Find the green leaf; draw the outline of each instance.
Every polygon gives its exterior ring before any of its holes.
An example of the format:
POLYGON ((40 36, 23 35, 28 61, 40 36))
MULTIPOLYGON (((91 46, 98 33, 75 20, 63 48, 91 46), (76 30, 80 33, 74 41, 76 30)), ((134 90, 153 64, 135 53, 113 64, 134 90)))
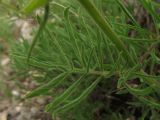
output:
POLYGON ((28 94, 27 93, 26 98, 29 98, 37 96, 42 95, 47 92, 49 91, 47 90, 49 90, 60 84, 68 75, 68 73, 63 73, 54 78, 46 84, 44 84, 44 85, 39 87, 28 94))
POLYGON ((139 26, 138 24, 132 15, 125 6, 122 2, 121 0, 116 0, 119 5, 128 17, 132 20, 133 24, 137 26, 138 28, 139 26))
POLYGON ((53 111, 55 107, 56 107, 66 100, 66 98, 67 100, 69 96, 70 97, 72 93, 73 93, 76 88, 77 90, 77 88, 80 84, 86 75, 87 74, 84 75, 81 77, 69 87, 66 91, 56 98, 49 104, 46 106, 46 111, 53 111))
POLYGON ((160 76, 152 75, 145 74, 141 72, 136 72, 132 74, 136 75, 134 76, 145 78, 149 78, 147 79, 151 78, 149 79, 155 79, 159 80, 160 78, 160 76))
POLYGON ((48 2, 50 0, 30 0, 29 2, 22 10, 23 13, 28 14, 32 12, 34 10, 42 6, 45 6, 48 2))
POLYGON ((100 77, 92 83, 80 96, 67 104, 63 106, 58 108, 59 109, 54 110, 54 113, 64 112, 72 108, 77 105, 82 101, 85 99, 86 99, 86 97, 90 94, 100 81, 102 77, 100 77))
POLYGON ((153 6, 152 2, 148 0, 140 0, 140 2, 147 11, 158 21, 160 21, 160 17, 157 13, 153 6))
POLYGON ((84 7, 87 11, 97 24, 110 39, 115 45, 120 52, 121 50, 123 58, 127 58, 127 64, 128 62, 130 67, 131 66, 135 65, 135 62, 130 54, 127 49, 127 48, 123 42, 118 36, 115 32, 111 27, 110 25, 100 13, 93 3, 89 0, 78 0, 84 7))
POLYGON ((160 109, 160 103, 158 103, 152 98, 138 97, 140 101, 150 106, 151 107, 155 108, 160 109))
POLYGON ((152 88, 150 87, 145 88, 141 89, 138 89, 130 87, 128 84, 125 84, 125 86, 129 92, 133 93, 131 94, 139 95, 143 96, 148 95, 153 92, 152 88))
POLYGON ((29 63, 29 61, 32 51, 36 44, 40 35, 45 27, 46 24, 49 16, 49 8, 50 10, 49 5, 48 3, 45 7, 45 11, 43 21, 41 23, 37 33, 36 34, 33 39, 32 43, 28 52, 27 62, 29 63))

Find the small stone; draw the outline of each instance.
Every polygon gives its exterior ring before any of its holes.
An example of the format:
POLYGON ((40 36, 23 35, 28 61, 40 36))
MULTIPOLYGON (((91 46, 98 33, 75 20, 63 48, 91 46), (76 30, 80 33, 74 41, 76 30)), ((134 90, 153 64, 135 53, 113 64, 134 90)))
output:
POLYGON ((15 90, 12 90, 12 95, 17 97, 20 96, 19 92, 15 90))
POLYGON ((44 99, 39 98, 38 100, 37 98, 37 102, 42 105, 43 104, 45 103, 44 99))
POLYGON ((31 113, 33 114, 37 114, 35 113, 39 110, 35 107, 32 107, 31 109, 31 113))
POLYGON ((18 106, 15 108, 17 112, 20 112, 21 110, 21 106, 18 106))
POLYGON ((7 57, 8 58, 4 58, 1 62, 1 65, 4 66, 6 66, 10 61, 11 60, 7 57))

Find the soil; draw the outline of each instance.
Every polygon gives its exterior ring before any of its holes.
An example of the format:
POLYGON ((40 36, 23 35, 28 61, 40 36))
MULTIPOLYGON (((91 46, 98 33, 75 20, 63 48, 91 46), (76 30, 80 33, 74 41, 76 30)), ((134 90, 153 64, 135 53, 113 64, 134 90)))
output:
POLYGON ((52 120, 51 115, 45 112, 44 111, 44 107, 47 103, 49 98, 45 98, 45 99, 40 97, 29 100, 25 100, 25 102, 23 99, 27 92, 29 90, 33 89, 36 85, 36 83, 31 80, 33 79, 27 78, 19 79, 19 78, 14 76, 15 71, 12 69, 11 65, 11 61, 8 55, 8 48, 6 43, 1 38, 0 42, 2 43, 3 48, 0 52, 0 120, 52 120))

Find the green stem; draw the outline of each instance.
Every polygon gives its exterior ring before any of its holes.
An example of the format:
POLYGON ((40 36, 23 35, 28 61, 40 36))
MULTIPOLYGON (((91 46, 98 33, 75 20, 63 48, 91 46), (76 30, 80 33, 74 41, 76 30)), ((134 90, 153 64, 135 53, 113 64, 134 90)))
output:
POLYGON ((129 66, 133 66, 135 65, 135 61, 133 59, 130 55, 125 45, 122 41, 114 31, 109 24, 105 19, 100 13, 98 10, 90 0, 78 0, 84 7, 88 12, 90 15, 98 25, 109 38, 114 43, 118 49, 118 50, 123 52, 123 54, 122 54, 124 59, 128 61, 127 62, 129 63, 129 66))
POLYGON ((49 14, 49 2, 45 7, 45 11, 44 18, 41 24, 40 25, 39 29, 34 38, 28 53, 27 59, 27 63, 29 63, 29 60, 33 49, 37 42, 38 38, 43 30, 47 22, 49 14))

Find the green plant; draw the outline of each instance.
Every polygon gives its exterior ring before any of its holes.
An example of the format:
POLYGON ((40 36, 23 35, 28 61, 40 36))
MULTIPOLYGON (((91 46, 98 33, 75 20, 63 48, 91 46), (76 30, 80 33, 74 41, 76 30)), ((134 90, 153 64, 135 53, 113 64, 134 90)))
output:
MULTIPOLYGON (((66 3, 60 3, 54 4, 54 2, 45 0, 39 1, 30 0, 32 1, 21 12, 28 14, 34 10, 41 6, 45 6, 45 11, 44 18, 37 16, 37 20, 40 25, 39 29, 32 42, 32 44, 24 40, 21 44, 17 43, 13 45, 11 55, 14 61, 16 68, 24 69, 26 71, 38 71, 41 76, 39 77, 41 85, 26 96, 28 98, 43 95, 50 95, 54 97, 53 93, 57 91, 61 88, 64 92, 56 93, 60 94, 52 100, 46 107, 46 111, 51 112, 54 116, 60 113, 64 113, 70 109, 72 109, 79 104, 87 99, 97 86, 101 83, 105 84, 105 81, 111 81, 116 78, 118 79, 113 86, 113 90, 117 85, 117 94, 121 94, 130 93, 134 100, 127 104, 135 106, 135 110, 137 106, 142 108, 142 112, 147 108, 150 108, 150 110, 141 114, 141 119, 145 119, 147 115, 150 111, 159 111, 160 105, 157 101, 158 100, 160 84, 159 81, 160 77, 155 70, 155 66, 159 64, 159 56, 158 52, 159 38, 159 17, 156 13, 154 4, 151 4, 152 1, 145 0, 141 0, 140 3, 151 15, 153 19, 156 32, 150 31, 148 29, 142 28, 134 18, 131 13, 120 0, 116 0, 115 4, 119 6, 115 11, 120 9, 119 13, 115 12, 116 15, 121 14, 123 15, 117 20, 113 17, 111 12, 105 19, 100 11, 103 12, 104 8, 101 0, 95 5, 89 0, 78 0, 93 19, 93 21, 89 19, 88 15, 81 8, 77 11, 74 7, 74 4, 79 4, 73 2, 72 7, 65 7, 66 3), (60 7, 64 9, 64 14, 58 11, 57 14, 52 12, 55 6, 60 7), (136 36, 131 38, 128 33, 131 29, 137 32, 136 36), (133 25, 126 24, 126 19, 122 17, 125 16, 131 20, 133 25), (53 18, 56 19, 56 23, 46 22, 53 18), (63 20, 58 18, 63 16, 63 20), (80 13, 81 10, 85 13, 80 13), (50 8, 50 13, 48 5, 50 8)), ((113 114, 111 109, 112 114, 110 118, 115 119, 123 119, 119 111, 114 113, 113 114)), ((108 90, 112 90, 112 86, 111 88, 108 90)), ((109 2, 107 1, 103 3, 109 2)))

